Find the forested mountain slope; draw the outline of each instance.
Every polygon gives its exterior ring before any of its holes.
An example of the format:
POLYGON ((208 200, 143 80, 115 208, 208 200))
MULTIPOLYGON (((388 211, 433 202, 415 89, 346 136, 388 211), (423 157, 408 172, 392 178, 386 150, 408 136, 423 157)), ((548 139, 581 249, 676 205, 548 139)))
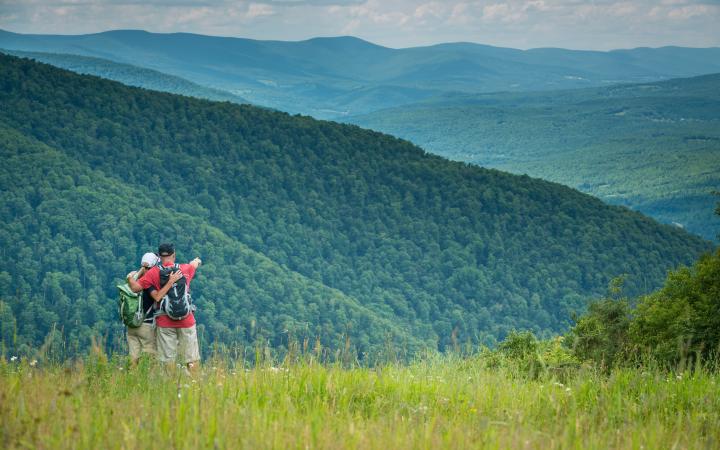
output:
POLYGON ((91 336, 106 336, 112 348, 117 348, 124 328, 117 318, 116 304, 112 294, 115 279, 121 278, 137 262, 136 247, 153 250, 161 238, 176 240, 180 258, 190 259, 195 255, 208 255, 205 265, 198 275, 196 301, 200 308, 200 338, 205 349, 214 341, 244 343, 271 338, 274 345, 285 345, 291 337, 318 336, 326 344, 341 346, 348 329, 336 319, 341 318, 359 328, 353 335, 360 349, 382 346, 386 340, 407 345, 409 349, 419 348, 422 341, 401 325, 393 322, 380 311, 372 311, 338 291, 290 271, 228 236, 202 219, 155 204, 140 187, 117 182, 52 148, 0 125, 0 149, 4 163, 0 168, 0 186, 3 192, 2 252, 12 262, 11 269, 0 272, 3 301, 7 302, 0 310, 3 331, 0 338, 10 349, 26 355, 29 347, 45 342, 49 331, 55 329, 47 341, 60 356, 69 356, 85 349, 91 336))
POLYGON ((347 119, 353 123, 406 138, 428 150, 450 158, 517 173, 525 173, 574 187, 611 203, 625 205, 666 223, 676 223, 708 239, 714 240, 720 233, 720 223, 712 213, 715 198, 709 193, 720 188, 720 74, 652 83, 541 93, 501 93, 470 96, 458 95, 347 119))
POLYGON ((371 353, 389 339, 409 351, 428 345, 444 348, 456 342, 490 342, 514 327, 532 329, 541 334, 566 328, 572 311, 582 309, 587 298, 603 292, 610 277, 628 273, 628 293, 641 293, 659 286, 669 268, 695 260, 710 244, 687 233, 556 184, 449 161, 427 153, 405 141, 355 127, 284 114, 245 105, 218 103, 133 88, 110 81, 75 74, 35 62, 0 54, 0 148, 3 154, 0 244, 6 263, 0 275, 3 323, 14 323, 13 344, 39 345, 50 329, 62 330, 76 348, 85 348, 92 333, 106 333, 111 341, 117 339, 113 283, 137 264, 138 257, 162 240, 176 241, 181 260, 200 255, 208 262, 193 285, 198 296, 204 349, 212 342, 249 343, 265 337, 276 347, 286 346, 290 336, 320 338, 325 345, 335 345, 346 332, 358 354, 371 353))
POLYGON ((217 101, 227 101, 244 104, 249 102, 241 97, 222 90, 202 86, 179 77, 170 75, 153 70, 139 67, 129 64, 117 63, 106 59, 67 54, 16 51, 8 50, 1 50, 8 54, 31 59, 82 74, 89 74, 116 81, 131 86, 189 96, 217 101))
POLYGON ((443 92, 464 92, 525 91, 597 86, 623 82, 639 82, 720 72, 720 48, 642 48, 604 52, 557 49, 532 49, 527 51, 467 43, 450 43, 424 47, 392 49, 351 37, 316 38, 298 42, 273 41, 207 36, 184 33, 161 34, 135 30, 119 30, 87 35, 25 35, 0 30, 0 49, 73 54, 95 57, 143 67, 182 77, 205 86, 222 89, 246 98, 253 103, 293 113, 309 114, 319 118, 333 118, 359 114, 427 99, 443 92))

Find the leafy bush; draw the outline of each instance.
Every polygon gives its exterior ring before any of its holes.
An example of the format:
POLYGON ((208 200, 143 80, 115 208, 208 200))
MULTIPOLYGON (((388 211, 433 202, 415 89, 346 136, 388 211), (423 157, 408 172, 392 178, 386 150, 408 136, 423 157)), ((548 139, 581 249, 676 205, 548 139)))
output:
POLYGON ((677 365, 700 358, 705 360, 714 358, 720 349, 720 249, 713 254, 704 255, 692 268, 682 268, 669 274, 665 286, 659 291, 643 298, 639 304, 629 330, 631 340, 650 354, 659 362, 665 365, 677 365))
POLYGON ((720 352, 720 249, 713 254, 704 255, 690 268, 684 267, 670 273, 662 290, 637 299, 638 307, 631 310, 629 299, 620 297, 621 280, 613 280, 608 297, 592 302, 586 314, 578 318, 568 334, 568 343, 573 353, 579 360, 591 362, 606 369, 623 364, 656 364, 669 368, 684 369, 687 365, 701 362, 714 364, 720 352))
POLYGON ((518 332, 514 330, 498 345, 498 351, 511 359, 520 360, 531 358, 536 356, 538 352, 538 341, 532 332, 528 331, 518 332))
POLYGON ((494 351, 487 350, 481 353, 481 358, 485 363, 485 367, 509 367, 513 373, 518 373, 534 379, 546 376, 553 376, 564 379, 579 366, 579 362, 563 344, 564 338, 559 336, 549 340, 538 340, 531 331, 517 331, 513 330, 498 346, 494 351))
POLYGON ((568 344, 572 349, 573 354, 581 361, 590 361, 599 366, 608 369, 618 364, 628 352, 628 336, 631 319, 631 311, 628 299, 621 297, 623 278, 619 277, 611 281, 607 297, 595 301, 590 304, 587 313, 579 318, 568 334, 568 344))

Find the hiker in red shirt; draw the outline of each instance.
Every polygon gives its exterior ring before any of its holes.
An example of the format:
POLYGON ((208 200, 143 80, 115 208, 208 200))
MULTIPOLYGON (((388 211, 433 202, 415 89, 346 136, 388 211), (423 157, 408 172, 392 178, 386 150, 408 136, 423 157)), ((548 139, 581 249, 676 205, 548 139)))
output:
POLYGON ((136 292, 152 287, 156 289, 151 294, 159 306, 159 312, 155 319, 157 330, 157 345, 158 359, 162 362, 173 365, 176 358, 179 344, 184 353, 180 356, 193 376, 199 368, 200 355, 196 329, 196 324, 193 312, 195 308, 190 298, 190 284, 201 261, 199 257, 186 264, 176 264, 174 244, 164 243, 159 246, 160 265, 153 267, 141 278, 137 281, 133 279, 133 273, 128 274, 128 282, 132 290, 136 292))

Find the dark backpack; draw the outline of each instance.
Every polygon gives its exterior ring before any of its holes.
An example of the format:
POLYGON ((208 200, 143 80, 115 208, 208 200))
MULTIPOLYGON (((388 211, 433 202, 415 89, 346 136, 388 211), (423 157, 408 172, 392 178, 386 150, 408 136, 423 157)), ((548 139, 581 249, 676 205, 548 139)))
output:
MULTIPOLYGON (((174 283, 162 300, 161 305, 161 311, 165 313, 171 320, 181 320, 187 317, 191 312, 195 310, 190 293, 187 288, 186 278, 182 277, 181 279, 174 283)), ((168 281, 171 273, 180 270, 179 263, 172 266, 162 267, 159 266, 160 286, 163 288, 168 281)))

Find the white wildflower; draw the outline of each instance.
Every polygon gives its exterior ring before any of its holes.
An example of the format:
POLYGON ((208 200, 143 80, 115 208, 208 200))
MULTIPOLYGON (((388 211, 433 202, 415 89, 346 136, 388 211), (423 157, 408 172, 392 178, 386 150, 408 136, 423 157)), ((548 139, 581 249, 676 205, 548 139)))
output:
POLYGON ((16 356, 12 356, 10 359, 11 362, 13 362, 17 360, 19 358, 16 356))
POLYGON ((35 367, 37 365, 38 361, 35 359, 29 363, 31 367, 35 367))

